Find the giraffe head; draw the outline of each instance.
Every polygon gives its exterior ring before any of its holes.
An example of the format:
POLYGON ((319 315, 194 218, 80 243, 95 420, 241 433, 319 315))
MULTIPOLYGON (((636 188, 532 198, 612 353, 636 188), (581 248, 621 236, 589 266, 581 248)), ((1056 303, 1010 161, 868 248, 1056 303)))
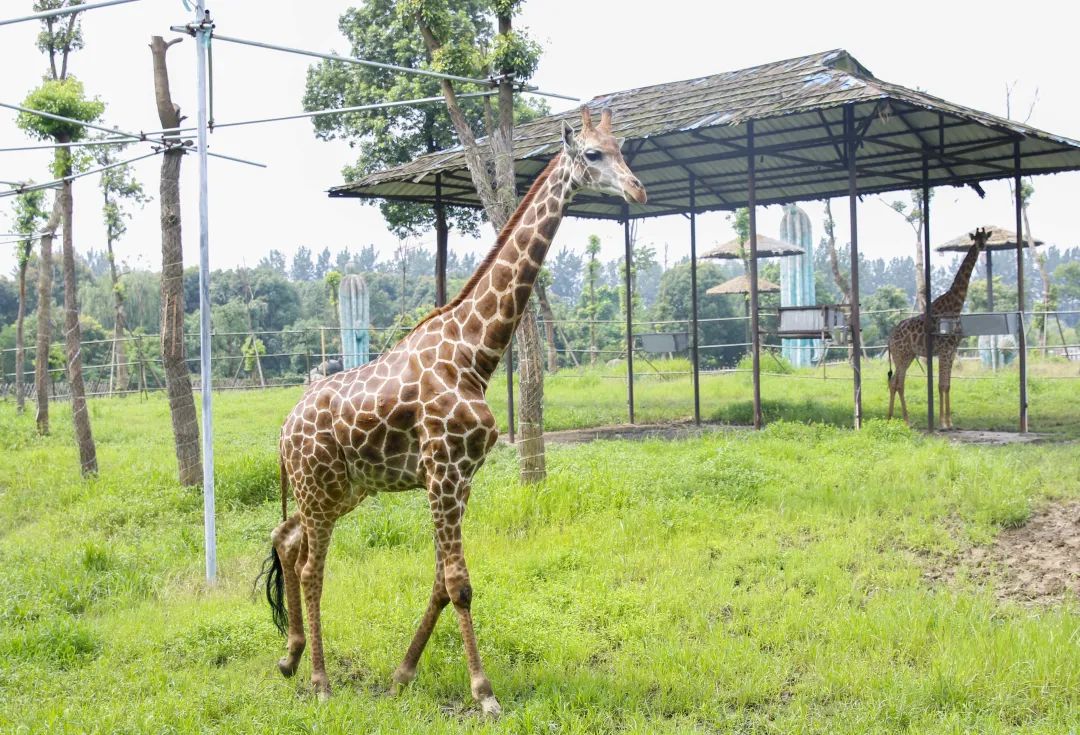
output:
POLYGON ((980 227, 975 232, 970 234, 976 252, 983 250, 990 236, 990 233, 987 229, 980 227))
POLYGON ((647 200, 647 194, 643 186, 624 161, 621 150, 622 140, 615 138, 611 129, 611 114, 609 109, 603 110, 599 124, 594 125, 588 107, 582 107, 582 128, 576 134, 568 122, 563 121, 563 154, 571 160, 571 185, 574 190, 592 190, 622 197, 625 201, 644 205, 647 200))

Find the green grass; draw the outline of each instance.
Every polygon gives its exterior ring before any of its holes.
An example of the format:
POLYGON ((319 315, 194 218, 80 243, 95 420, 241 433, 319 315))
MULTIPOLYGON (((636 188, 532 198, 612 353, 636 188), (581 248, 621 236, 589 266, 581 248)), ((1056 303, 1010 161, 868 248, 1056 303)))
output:
MULTIPOLYGON (((852 371, 848 365, 829 365, 826 370, 798 370, 791 374, 762 374, 761 393, 765 420, 809 421, 851 427, 853 419, 853 394, 852 371)), ((545 425, 548 430, 573 429, 628 421, 625 364, 583 370, 565 369, 545 379, 545 425)), ((1018 427, 1019 399, 1018 373, 1014 365, 995 373, 966 364, 955 374, 951 393, 954 424, 961 429, 1016 431, 1018 427)), ((1074 362, 1037 362, 1030 366, 1028 391, 1030 430, 1071 438, 1080 438, 1080 370, 1074 362)), ((660 375, 640 359, 635 362, 635 410, 637 422, 659 422, 687 419, 693 416, 693 396, 687 360, 653 361, 660 375)), ((752 424, 752 381, 749 372, 701 375, 701 409, 703 419, 736 424, 752 424)), ((863 407, 865 419, 884 418, 888 409, 887 365, 879 359, 863 362, 863 407)), ((912 424, 924 428, 926 411, 926 380, 919 367, 913 364, 908 374, 906 393, 912 424)), ((505 430, 506 398, 505 373, 500 370, 489 386, 488 397, 501 428, 505 430)), ((762 356, 762 371, 776 368, 770 356, 762 356)), ((896 417, 901 414, 897 400, 896 417)), ((938 400, 935 388, 935 413, 938 400)))
POLYGON ((422 612, 432 579, 430 519, 422 493, 378 496, 339 523, 330 555, 323 617, 334 698, 322 706, 309 693, 307 657, 296 680, 282 680, 273 665, 283 649, 264 603, 249 594, 279 512, 274 437, 297 391, 275 390, 216 398, 220 585, 209 591, 203 586, 201 494, 177 487, 164 399, 91 401, 102 476, 80 482, 66 406, 56 406, 53 437, 35 439, 31 419, 0 409, 0 732, 459 732, 1066 733, 1080 721, 1080 614, 1074 603, 1033 610, 996 602, 992 593, 963 579, 953 587, 930 587, 920 575, 924 566, 1025 520, 1035 505, 1055 497, 1080 496, 1080 457, 1074 444, 992 448, 956 446, 878 421, 859 434, 829 426, 776 422, 761 433, 723 432, 684 442, 606 443, 550 449, 548 482, 536 487, 519 487, 513 450, 499 447, 477 478, 465 527, 481 653, 506 715, 496 724, 479 719, 470 701, 461 643, 451 614, 440 622, 409 691, 396 700, 384 693, 422 612))

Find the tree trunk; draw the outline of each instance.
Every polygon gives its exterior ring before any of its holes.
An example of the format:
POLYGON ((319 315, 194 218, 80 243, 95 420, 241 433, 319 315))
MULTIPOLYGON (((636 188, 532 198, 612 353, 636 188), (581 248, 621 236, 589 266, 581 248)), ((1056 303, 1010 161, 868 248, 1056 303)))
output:
POLYGON ((915 256, 915 275, 916 289, 915 314, 924 314, 927 301, 926 285, 924 279, 923 238, 922 234, 923 222, 920 216, 916 229, 915 256))
POLYGON ((107 252, 110 266, 112 289, 114 297, 114 306, 115 318, 112 358, 115 381, 110 380, 110 392, 117 388, 122 393, 127 390, 129 380, 126 357, 123 340, 126 324, 126 319, 124 305, 124 297, 119 285, 119 279, 115 261, 112 238, 107 238, 107 252))
MULTIPOLYGON (((517 198, 513 152, 513 88, 508 69, 499 69, 503 77, 498 86, 498 118, 493 130, 489 124, 488 146, 480 146, 459 105, 456 94, 449 80, 441 80, 440 85, 447 107, 447 111, 462 146, 472 181, 496 234, 500 232, 517 207, 517 198), (488 151, 491 158, 491 168, 482 155, 488 151)), ((531 328, 522 327, 534 312, 531 307, 526 309, 516 334, 521 348, 519 385, 521 392, 521 406, 519 420, 522 426, 522 440, 519 444, 519 459, 522 481, 537 482, 545 478, 542 412, 543 374, 539 332, 534 319, 531 328)), ((434 57, 441 45, 422 14, 418 12, 416 16, 419 30, 430 55, 434 57)), ((499 15, 498 20, 499 34, 506 34, 512 30, 510 15, 499 15)))
MULTIPOLYGON (((98 470, 95 444, 93 438, 87 406, 82 366, 81 345, 81 332, 72 233, 73 211, 72 181, 64 181, 60 193, 63 223, 63 262, 65 321, 65 339, 68 379, 72 405, 72 415, 79 452, 81 472, 84 477, 97 474, 98 470)), ((70 175, 70 162, 65 168, 64 175, 70 175)))
MULTIPOLYGON (((163 154, 159 193, 162 241, 161 312, 161 351, 173 430, 180 484, 184 486, 199 485, 202 477, 197 416, 194 403, 190 376, 185 359, 183 327, 184 307, 183 280, 183 261, 179 183, 182 149, 175 148, 163 154)), ((166 43, 160 36, 154 36, 150 45, 153 59, 155 94, 160 122, 163 128, 179 127, 181 110, 171 100, 166 62, 166 51, 177 39, 166 43)), ((178 142, 178 136, 168 136, 169 142, 178 142)))
MULTIPOLYGON (((1022 204, 1024 232, 1027 240, 1027 248, 1036 264, 1039 270, 1042 283, 1042 311, 1047 312, 1053 311, 1056 305, 1052 303, 1052 285, 1051 276, 1047 267, 1045 255, 1036 253, 1034 239, 1030 227, 1027 201, 1022 204)), ((1039 338, 1039 346, 1043 351, 1044 358, 1047 354, 1048 313, 1044 313, 1038 321, 1040 325, 1039 338)))
POLYGON ((55 231, 59 225, 62 210, 59 197, 57 197, 49 220, 44 227, 40 242, 37 323, 37 337, 35 355, 35 387, 37 408, 36 417, 37 430, 40 435, 49 435, 49 350, 51 338, 52 270, 52 247, 55 231))
MULTIPOLYGON (((24 413, 25 407, 24 371, 25 361, 24 326, 27 290, 26 285, 26 277, 29 258, 22 258, 19 267, 19 297, 16 326, 15 380, 16 406, 17 415, 24 413)), ((23 248, 22 243, 18 247, 23 248)))
POLYGON ((555 323, 553 311, 546 291, 546 287, 542 281, 538 280, 535 288, 545 327, 547 354, 547 371, 552 374, 558 372, 558 358, 556 346, 555 323))
POLYGON ((835 224, 831 210, 831 199, 825 199, 825 229, 829 244, 829 259, 834 281, 841 293, 842 303, 852 303, 850 285, 840 269, 838 253, 837 253, 834 228, 835 224))
POLYGON ((543 431, 543 396, 544 388, 542 363, 539 346, 540 340, 535 311, 530 303, 525 310, 518 328, 520 401, 519 408, 519 428, 520 438, 518 442, 520 479, 524 485, 543 480, 546 476, 545 449, 543 431))

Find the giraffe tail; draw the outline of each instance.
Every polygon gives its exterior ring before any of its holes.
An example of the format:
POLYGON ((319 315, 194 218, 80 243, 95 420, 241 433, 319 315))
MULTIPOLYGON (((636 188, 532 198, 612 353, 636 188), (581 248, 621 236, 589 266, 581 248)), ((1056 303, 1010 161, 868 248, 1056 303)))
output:
POLYGON ((891 356, 891 344, 887 344, 886 349, 886 353, 889 365, 889 368, 887 374, 887 380, 891 383, 894 374, 893 367, 893 362, 891 356))
MULTIPOLYGON (((261 571, 255 581, 255 588, 265 577, 265 596, 271 609, 272 617, 275 626, 282 635, 286 635, 288 624, 288 614, 285 604, 284 579, 282 563, 275 544, 272 541, 270 553, 263 563, 261 571)), ((285 468, 284 457, 279 455, 279 467, 281 491, 281 501, 283 520, 287 520, 287 502, 289 483, 285 468)))

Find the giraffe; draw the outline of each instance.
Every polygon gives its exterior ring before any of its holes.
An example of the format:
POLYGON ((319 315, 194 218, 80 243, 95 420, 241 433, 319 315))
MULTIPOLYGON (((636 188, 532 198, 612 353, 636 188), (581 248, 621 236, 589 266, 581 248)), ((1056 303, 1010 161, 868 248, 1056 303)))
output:
MULTIPOLYGON (((912 361, 918 356, 926 357, 925 316, 921 314, 902 321, 894 327, 888 341, 888 350, 890 360, 889 383, 890 398, 887 418, 892 419, 895 397, 899 395, 904 420, 909 421, 904 392, 906 372, 912 361), (891 368, 895 364, 895 374, 891 368)), ((963 308, 970 279, 980 252, 984 247, 989 234, 983 227, 971 234, 972 244, 964 258, 949 290, 933 301, 930 308, 931 318, 936 321, 941 318, 959 316, 963 308)), ((952 365, 961 339, 960 335, 934 335, 933 340, 933 350, 939 361, 939 423, 942 430, 952 429, 950 389, 952 365)))
POLYGON ((473 696, 486 715, 497 716, 501 710, 481 663, 471 617, 472 591, 463 550, 462 525, 473 477, 497 439, 496 422, 485 400, 485 389, 525 309, 541 266, 567 206, 579 189, 622 196, 627 202, 645 204, 648 194, 622 158, 621 143, 612 135, 610 110, 605 109, 595 126, 588 108, 582 107, 580 133, 563 121, 561 149, 538 177, 496 239, 496 243, 458 295, 445 306, 435 309, 393 348, 371 363, 327 377, 311 386, 283 423, 279 444, 283 521, 271 534, 271 553, 265 566, 266 590, 278 629, 287 636, 287 652, 277 665, 286 678, 295 674, 307 640, 311 643, 312 685, 321 699, 330 695, 330 684, 325 670, 320 604, 325 560, 335 522, 374 493, 425 489, 434 525, 435 573, 429 603, 403 660, 392 675, 392 693, 413 680, 417 664, 442 610, 452 602, 463 640, 473 696), (292 486, 298 511, 287 514, 288 485, 292 486), (304 637, 302 601, 308 615, 309 631, 304 637))

